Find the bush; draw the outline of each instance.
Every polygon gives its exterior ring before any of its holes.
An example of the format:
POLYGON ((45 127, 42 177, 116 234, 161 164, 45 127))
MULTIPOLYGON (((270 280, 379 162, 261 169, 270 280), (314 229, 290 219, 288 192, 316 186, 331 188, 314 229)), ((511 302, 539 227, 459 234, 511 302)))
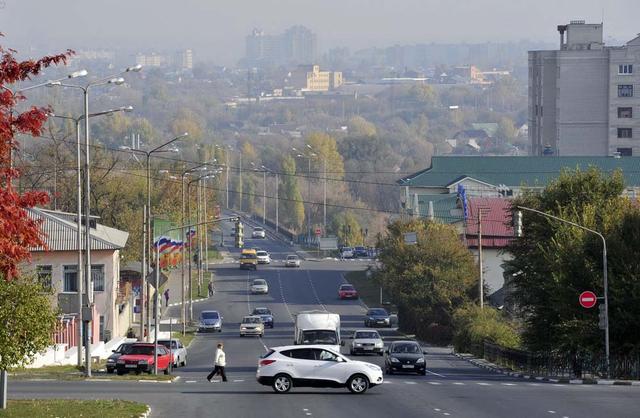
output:
POLYGON ((501 346, 511 348, 518 348, 520 345, 520 336, 513 325, 497 310, 491 307, 486 307, 482 310, 479 306, 473 305, 466 305, 455 311, 453 319, 454 328, 453 343, 456 351, 461 352, 470 352, 478 354, 484 341, 488 341, 501 346))

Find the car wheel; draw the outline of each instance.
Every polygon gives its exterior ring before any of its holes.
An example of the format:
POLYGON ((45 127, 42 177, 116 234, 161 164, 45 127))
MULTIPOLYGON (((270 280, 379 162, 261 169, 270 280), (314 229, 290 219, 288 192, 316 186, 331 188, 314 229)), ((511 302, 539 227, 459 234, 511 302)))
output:
POLYGON ((218 331, 220 334, 222 331, 221 327, 218 331))
POLYGON ((166 375, 169 375, 169 367, 168 367, 166 368, 165 368, 163 372, 165 376, 166 375))
POLYGON ((424 376, 426 376, 426 370, 421 370, 423 371, 419 371, 418 374, 424 376))
POLYGON ((119 376, 121 376, 125 374, 124 371, 119 371, 118 369, 117 374, 119 376))
POLYGON ((275 392, 280 394, 289 392, 293 385, 293 381, 292 381, 291 377, 285 374, 280 374, 275 376, 272 387, 275 392))
POLYGON ((385 368, 385 374, 389 375, 393 375, 393 371, 389 368, 385 368))
POLYGON ((114 372, 114 370, 112 369, 107 368, 107 370, 106 368, 108 374, 113 374, 114 372))
POLYGON ((383 352, 379 352, 378 354, 379 356, 383 356, 385 354, 383 352))
POLYGON ((240 337, 244 337, 244 334, 239 334, 240 337))
POLYGON ((185 367, 187 366, 187 362, 186 358, 184 359, 183 360, 181 366, 181 367, 185 367))
POLYGON ((357 394, 361 394, 365 393, 369 386, 369 382, 366 376, 359 374, 353 376, 348 380, 347 385, 351 393, 357 394))

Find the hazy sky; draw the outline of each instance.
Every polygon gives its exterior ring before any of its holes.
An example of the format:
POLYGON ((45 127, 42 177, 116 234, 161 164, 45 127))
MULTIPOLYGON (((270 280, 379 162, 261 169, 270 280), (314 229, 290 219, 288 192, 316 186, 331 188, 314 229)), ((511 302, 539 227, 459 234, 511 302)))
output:
POLYGON ((303 24, 316 32, 320 52, 335 46, 348 46, 353 50, 366 47, 413 43, 442 43, 532 40, 557 41, 556 26, 577 18, 599 23, 604 15, 605 39, 630 40, 640 31, 640 0, 293 0, 26 0, 0 0, 0 29, 6 36, 2 43, 7 46, 17 46, 23 50, 28 46, 46 47, 52 50, 94 48, 124 48, 129 51, 169 50, 187 48, 193 48, 197 58, 211 60, 221 64, 234 64, 244 53, 244 37, 256 26, 270 33, 279 33, 293 24, 303 24))

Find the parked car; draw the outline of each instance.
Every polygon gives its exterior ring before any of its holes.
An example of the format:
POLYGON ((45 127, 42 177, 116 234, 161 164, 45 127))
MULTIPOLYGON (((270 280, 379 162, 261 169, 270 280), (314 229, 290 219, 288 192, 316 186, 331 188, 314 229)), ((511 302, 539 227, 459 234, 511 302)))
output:
POLYGON ((173 339, 169 340, 158 340, 158 344, 160 344, 171 350, 174 360, 173 367, 185 367, 187 364, 187 350, 181 342, 181 341, 177 339, 173 339))
POLYGON ((259 278, 255 279, 254 279, 250 287, 250 292, 253 294, 268 294, 269 289, 266 280, 259 278))
POLYGON ((266 234, 265 230, 261 227, 254 227, 252 233, 252 238, 266 238, 266 234))
POLYGON ((205 310, 200 313, 198 331, 201 332, 215 331, 222 332, 222 322, 223 318, 218 311, 212 310, 205 310))
POLYGON ((244 317, 240 325, 240 338, 249 335, 255 335, 261 337, 264 335, 264 325, 260 316, 254 315, 244 317))
POLYGON ((391 319, 389 313, 383 308, 372 308, 367 311, 366 316, 364 322, 365 327, 391 327, 391 319))
POLYGON ((343 247, 341 250, 340 254, 341 258, 345 259, 348 258, 353 258, 354 256, 354 249, 351 247, 343 247))
POLYGON ((129 349, 134 343, 122 343, 114 350, 112 350, 112 354, 107 358, 106 369, 107 373, 111 373, 115 372, 117 359, 129 349))
POLYGON ((287 393, 293 387, 347 387, 352 393, 359 394, 365 393, 368 389, 383 383, 383 376, 382 369, 376 365, 364 362, 349 359, 323 346, 312 345, 306 346, 294 346, 272 347, 259 361, 256 376, 257 381, 261 384, 271 386, 276 393, 287 393))
POLYGON ((252 315, 260 317, 265 327, 273 328, 274 326, 274 318, 272 313, 269 308, 263 307, 259 307, 253 309, 252 315))
POLYGON ((374 330, 356 330, 353 335, 350 350, 351 355, 372 353, 373 354, 377 354, 381 356, 384 354, 384 344, 382 339, 378 332, 374 330))
POLYGON ((300 267, 300 260, 298 256, 296 255, 287 255, 285 262, 285 267, 300 267))
POLYGON ((417 373, 421 375, 426 375, 426 360, 425 355, 426 353, 416 341, 393 341, 385 352, 385 374, 391 374, 398 372, 406 372, 417 373))
POLYGON ((169 365, 173 360, 170 351, 161 345, 156 345, 149 343, 134 343, 127 351, 126 353, 121 355, 116 362, 116 371, 119 376, 132 371, 139 375, 142 372, 152 373, 154 369, 154 347, 157 351, 157 362, 158 371, 162 371, 166 374, 169 374, 169 365))
POLYGON ((350 284, 343 284, 339 286, 338 295, 339 299, 356 299, 358 298, 358 294, 355 288, 350 284))
POLYGON ((369 253, 366 247, 360 246, 356 246, 358 247, 355 247, 353 252, 353 256, 357 258, 367 258, 369 255, 369 253))
POLYGON ((257 251, 256 252, 257 260, 258 264, 269 264, 271 263, 271 259, 270 255, 267 251, 261 250, 257 251))

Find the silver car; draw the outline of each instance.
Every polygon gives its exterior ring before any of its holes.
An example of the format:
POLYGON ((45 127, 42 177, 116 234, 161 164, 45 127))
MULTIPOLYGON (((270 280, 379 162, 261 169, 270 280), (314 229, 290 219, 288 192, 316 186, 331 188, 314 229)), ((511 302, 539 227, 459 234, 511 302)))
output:
POLYGON ((376 330, 356 330, 353 335, 353 339, 351 343, 350 352, 351 355, 362 354, 377 354, 381 357, 384 353, 384 344, 382 338, 376 330))
POLYGON ((201 332, 213 331, 222 332, 222 322, 223 318, 218 311, 212 310, 201 311, 200 315, 198 329, 201 332))
POLYGON ((300 267, 300 260, 298 256, 296 255, 287 255, 285 262, 285 267, 300 267))
POLYGON ((187 364, 187 350, 179 339, 172 339, 170 340, 158 340, 158 344, 165 346, 168 349, 170 349, 173 355, 174 362, 173 363, 173 367, 185 367, 187 364))
POLYGON ((244 317, 240 325, 240 338, 249 335, 253 335, 261 337, 264 335, 264 325, 260 316, 254 315, 244 317))

